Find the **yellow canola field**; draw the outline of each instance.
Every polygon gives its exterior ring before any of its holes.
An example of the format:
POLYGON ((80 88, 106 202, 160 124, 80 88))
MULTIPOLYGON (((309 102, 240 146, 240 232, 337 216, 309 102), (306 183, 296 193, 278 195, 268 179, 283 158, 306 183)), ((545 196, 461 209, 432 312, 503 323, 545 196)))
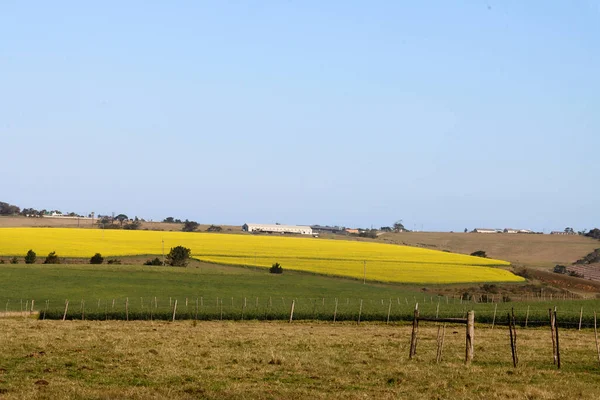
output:
POLYGON ((164 247, 166 253, 173 247, 180 245, 190 248, 194 257, 201 260, 226 264, 268 267, 275 262, 279 262, 286 269, 314 272, 327 275, 344 276, 362 279, 366 260, 367 279, 388 282, 439 283, 484 282, 520 282, 522 278, 496 266, 509 266, 508 262, 413 247, 366 242, 275 236, 147 231, 137 231, 59 228, 0 228, 0 256, 24 256, 29 249, 33 249, 40 258, 54 250, 61 257, 90 257, 97 252, 105 256, 148 255, 161 255, 164 247))

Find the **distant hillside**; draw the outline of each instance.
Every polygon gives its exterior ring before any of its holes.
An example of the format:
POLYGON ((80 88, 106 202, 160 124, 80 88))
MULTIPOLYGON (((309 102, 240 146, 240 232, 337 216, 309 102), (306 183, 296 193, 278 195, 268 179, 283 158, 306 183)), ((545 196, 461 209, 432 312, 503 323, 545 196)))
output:
MULTIPOLYGON (((57 217, 49 217, 33 218, 21 216, 0 216, 0 228, 7 227, 43 227, 66 228, 90 228, 99 229, 96 223, 92 224, 92 219, 63 218, 57 217)), ((175 223, 153 222, 145 221, 141 223, 140 230, 178 231, 182 231, 183 223, 175 223)), ((223 232, 230 233, 234 233, 241 232, 241 226, 228 226, 222 225, 223 232)), ((200 224, 197 231, 206 231, 211 224, 200 224)))
POLYGON ((409 232, 401 233, 385 233, 377 239, 386 243, 401 244, 468 254, 478 250, 484 250, 490 258, 506 260, 516 265, 522 265, 530 267, 539 267, 552 268, 557 264, 571 264, 598 248, 598 241, 588 237, 577 235, 549 235, 527 234, 487 234, 465 233, 409 232))

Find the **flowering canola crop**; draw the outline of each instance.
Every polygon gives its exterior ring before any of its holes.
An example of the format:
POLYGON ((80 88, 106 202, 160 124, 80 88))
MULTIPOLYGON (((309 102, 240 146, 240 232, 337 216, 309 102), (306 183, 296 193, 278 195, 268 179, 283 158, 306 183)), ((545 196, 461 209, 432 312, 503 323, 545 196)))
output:
POLYGON ((518 282, 524 280, 501 267, 509 266, 509 262, 413 247, 367 242, 291 237, 233 234, 195 233, 177 232, 55 228, 0 228, 0 256, 23 256, 31 248, 41 257, 55 250, 60 257, 89 257, 100 252, 103 256, 158 255, 169 252, 170 248, 180 245, 190 248, 194 258, 204 261, 225 264, 269 267, 277 261, 286 269, 362 279, 366 275, 366 279, 387 282, 428 283, 495 282, 518 282))

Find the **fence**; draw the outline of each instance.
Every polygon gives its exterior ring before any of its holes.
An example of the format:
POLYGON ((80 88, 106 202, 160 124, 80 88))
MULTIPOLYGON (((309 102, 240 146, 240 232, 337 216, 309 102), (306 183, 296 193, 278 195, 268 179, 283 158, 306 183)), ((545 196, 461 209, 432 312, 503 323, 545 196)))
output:
POLYGON ((39 319, 133 320, 290 320, 292 302, 294 306, 293 320, 351 321, 372 321, 389 322, 412 321, 415 304, 419 303, 420 315, 425 318, 466 318, 468 309, 475 311, 475 322, 493 325, 508 324, 507 312, 514 310, 516 324, 523 327, 548 326, 548 309, 557 306, 559 316, 558 325, 563 328, 593 328, 594 312, 600 302, 582 300, 574 301, 536 302, 474 302, 440 296, 416 298, 400 297, 383 299, 335 298, 235 297, 207 297, 199 296, 194 298, 176 297, 163 298, 149 296, 140 298, 82 299, 56 300, 0 299, 0 314, 9 315, 39 313, 39 319))

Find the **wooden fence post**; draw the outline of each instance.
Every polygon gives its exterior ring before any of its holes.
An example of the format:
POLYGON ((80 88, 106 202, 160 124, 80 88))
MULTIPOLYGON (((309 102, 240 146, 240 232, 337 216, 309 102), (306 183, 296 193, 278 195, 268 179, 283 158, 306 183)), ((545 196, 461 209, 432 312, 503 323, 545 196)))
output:
POLYGON ((554 319, 554 315, 551 308, 549 310, 550 325, 551 333, 552 344, 553 354, 553 362, 556 366, 557 361, 556 346, 555 326, 554 319))
POLYGON ((67 299, 65 303, 65 308, 63 316, 62 321, 65 321, 68 309, 69 302, 67 299))
POLYGON ((389 302, 388 310, 386 323, 389 324, 391 309, 392 301, 391 303, 391 299, 390 297, 389 302))
POLYGON ((494 310, 492 325, 491 328, 493 330, 495 323, 496 315, 497 311, 497 307, 498 305, 496 302, 494 310))
POLYGON ((339 299, 335 298, 335 305, 333 318, 333 322, 336 322, 337 312, 338 304, 338 300, 339 299))
POLYGON ((581 307, 580 313, 580 317, 579 322, 578 331, 581 331, 582 321, 583 307, 581 307))
POLYGON ((528 324, 528 319, 530 307, 528 304, 526 315, 525 324, 525 328, 527 328, 528 324))
POLYGON ((557 318, 557 311, 555 306, 554 315, 555 334, 556 336, 556 348, 557 364, 557 368, 560 369, 561 365, 560 356, 559 337, 558 327, 557 318))
POLYGON ((466 336, 466 354, 465 363, 469 364, 473 360, 474 352, 474 311, 472 310, 467 313, 466 336))
POLYGON ((361 298, 360 302, 358 318, 357 324, 360 324, 362 311, 363 304, 363 300, 361 298))
POLYGON ((175 322, 177 306, 178 301, 176 298, 175 300, 173 309, 172 322, 175 322))
POLYGON ((410 346, 409 355, 409 359, 412 359, 416 354, 417 341, 418 327, 418 320, 419 316, 418 303, 416 303, 415 306, 412 329, 410 346))
POLYGON ((295 299, 293 300, 292 301, 290 314, 289 323, 291 323, 293 319, 294 310, 295 306, 295 299))
POLYGON ((600 348, 598 340, 597 325, 597 320, 596 311, 594 311, 594 327, 595 339, 596 347, 598 358, 599 364, 600 362, 600 348))
POLYGON ((436 363, 437 363, 441 362, 443 349, 445 334, 446 325, 444 322, 443 327, 439 325, 438 330, 437 348, 436 363), (441 329, 441 338, 440 335, 440 327, 441 329))
POLYGON ((126 321, 129 321, 128 314, 128 296, 126 299, 126 321))
POLYGON ((518 364, 518 358, 516 344, 516 330, 514 324, 515 323, 514 318, 514 314, 513 314, 512 318, 510 313, 507 313, 510 339, 512 357, 513 361, 513 366, 516 368, 518 364))

